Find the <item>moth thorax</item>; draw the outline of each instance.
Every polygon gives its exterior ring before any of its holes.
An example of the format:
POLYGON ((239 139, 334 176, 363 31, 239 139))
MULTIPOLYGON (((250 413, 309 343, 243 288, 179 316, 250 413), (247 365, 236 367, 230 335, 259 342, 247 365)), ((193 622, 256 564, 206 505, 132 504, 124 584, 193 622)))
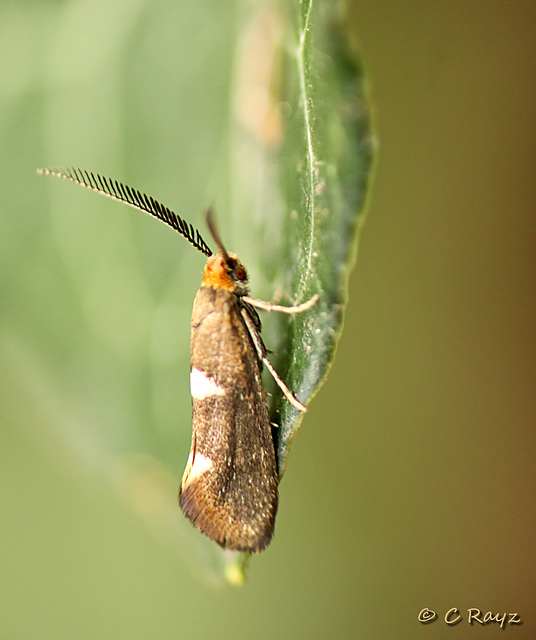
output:
POLYGON ((219 254, 215 254, 209 257, 204 270, 202 285, 224 290, 232 292, 239 296, 248 294, 248 278, 246 269, 235 254, 229 253, 225 255, 219 254))

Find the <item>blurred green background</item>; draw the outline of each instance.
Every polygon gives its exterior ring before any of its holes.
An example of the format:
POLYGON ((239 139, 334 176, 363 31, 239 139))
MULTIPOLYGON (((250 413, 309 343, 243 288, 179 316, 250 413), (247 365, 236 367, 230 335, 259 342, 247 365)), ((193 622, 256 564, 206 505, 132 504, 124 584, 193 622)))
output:
MULTIPOLYGON (((74 164, 115 176, 154 195, 197 224, 196 216, 214 197, 221 212, 239 197, 225 185, 237 159, 229 155, 238 79, 236 59, 246 23, 261 5, 160 0, 4 2, 0 4, 0 54, 2 206, 0 224, 2 445, 0 470, 2 495, 0 633, 1 638, 418 638, 468 637, 467 608, 518 613, 524 624, 507 630, 518 639, 535 636, 534 522, 535 320, 535 148, 536 4, 524 2, 347 2, 348 20, 367 65, 380 158, 352 282, 344 332, 329 380, 313 403, 295 442, 282 486, 276 538, 268 551, 253 560, 243 589, 216 586, 191 549, 197 537, 179 525, 176 537, 152 516, 154 506, 180 478, 189 446, 188 397, 188 362, 183 343, 203 261, 163 226, 74 187, 34 175, 38 166, 74 164), (169 478, 145 458, 110 466, 110 452, 120 458, 133 440, 177 472, 169 478), (459 607, 465 620, 452 630, 441 620, 422 626, 416 616, 426 606, 442 617, 450 607, 459 607), (183 450, 165 446, 181 431, 183 450)), ((226 234, 247 265, 255 246, 244 245, 230 218, 226 234)), ((499 634, 498 628, 484 628, 481 637, 499 634)))

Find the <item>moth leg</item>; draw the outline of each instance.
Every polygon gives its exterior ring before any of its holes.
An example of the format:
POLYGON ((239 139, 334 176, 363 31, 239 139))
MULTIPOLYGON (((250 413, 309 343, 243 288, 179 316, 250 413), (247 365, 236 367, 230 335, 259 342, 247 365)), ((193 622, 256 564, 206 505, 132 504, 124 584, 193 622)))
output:
POLYGON ((262 358, 264 364, 270 372, 272 376, 289 402, 298 410, 302 412, 306 412, 307 408, 300 402, 298 401, 280 377, 266 356, 262 358))
POLYGON ((256 350, 259 358, 263 362, 286 398, 296 409, 302 412, 306 412, 307 408, 302 403, 298 401, 280 377, 267 357, 267 352, 263 342, 246 308, 241 308, 241 313, 256 350))
POLYGON ((267 311, 275 311, 290 314, 295 314, 300 313, 309 309, 318 301, 320 295, 316 294, 307 301, 298 305, 292 306, 284 306, 254 298, 247 296, 242 296, 241 299, 252 306, 267 311))

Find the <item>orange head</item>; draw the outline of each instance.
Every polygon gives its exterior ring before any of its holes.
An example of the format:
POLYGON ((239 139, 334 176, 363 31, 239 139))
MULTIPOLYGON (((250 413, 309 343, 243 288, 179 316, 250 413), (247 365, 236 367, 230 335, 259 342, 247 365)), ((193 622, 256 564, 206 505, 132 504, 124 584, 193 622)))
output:
POLYGON ((202 282, 202 286, 207 286, 232 292, 239 296, 248 294, 248 277, 246 269, 238 259, 236 255, 231 253, 224 254, 215 254, 210 256, 205 267, 202 282))

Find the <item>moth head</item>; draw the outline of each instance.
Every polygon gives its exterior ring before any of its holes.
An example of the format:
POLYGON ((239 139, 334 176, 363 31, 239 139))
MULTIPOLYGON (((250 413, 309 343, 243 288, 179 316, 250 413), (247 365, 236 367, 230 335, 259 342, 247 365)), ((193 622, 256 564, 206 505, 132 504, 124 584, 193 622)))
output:
POLYGON ((217 229, 212 211, 209 209, 206 215, 207 225, 214 240, 220 250, 220 254, 214 254, 209 257, 204 273, 202 284, 206 286, 223 289, 232 292, 238 296, 248 295, 248 278, 247 271, 243 264, 239 261, 236 255, 228 252, 224 246, 217 229))
POLYGON ((208 286, 229 291, 234 293, 239 296, 247 295, 248 291, 248 277, 246 269, 243 264, 239 261, 236 255, 231 253, 224 254, 214 254, 209 258, 205 267, 202 284, 208 286))

